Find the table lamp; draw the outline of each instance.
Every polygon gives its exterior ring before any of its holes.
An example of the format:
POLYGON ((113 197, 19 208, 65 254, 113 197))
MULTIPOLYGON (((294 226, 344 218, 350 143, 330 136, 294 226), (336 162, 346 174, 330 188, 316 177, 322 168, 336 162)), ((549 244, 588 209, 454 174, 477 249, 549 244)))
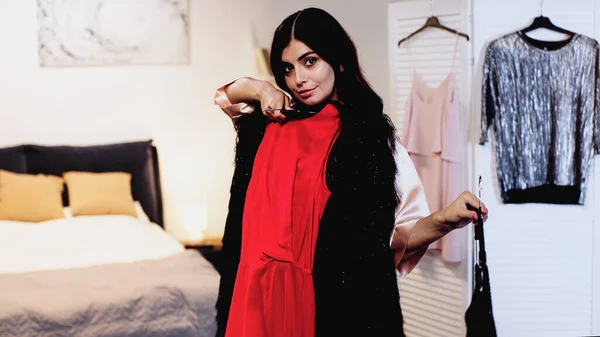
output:
POLYGON ((207 226, 207 210, 206 205, 199 203, 190 203, 185 205, 184 204, 182 215, 183 226, 186 233, 185 240, 187 244, 200 244, 205 238, 207 226))

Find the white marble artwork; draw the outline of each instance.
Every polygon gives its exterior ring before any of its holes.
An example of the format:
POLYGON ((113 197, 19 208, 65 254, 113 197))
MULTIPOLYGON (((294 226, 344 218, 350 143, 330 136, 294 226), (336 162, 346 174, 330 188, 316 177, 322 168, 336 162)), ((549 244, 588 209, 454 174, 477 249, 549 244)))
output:
POLYGON ((90 66, 136 64, 146 65, 159 64, 185 64, 189 62, 189 0, 37 0, 38 8, 38 36, 40 65, 44 67, 65 66, 90 66))

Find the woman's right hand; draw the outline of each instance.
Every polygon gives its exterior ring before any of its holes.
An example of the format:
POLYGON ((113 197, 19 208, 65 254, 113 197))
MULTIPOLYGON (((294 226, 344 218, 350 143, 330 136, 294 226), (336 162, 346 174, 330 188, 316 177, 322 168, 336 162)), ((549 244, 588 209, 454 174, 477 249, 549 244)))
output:
POLYGON ((258 92, 258 96, 262 112, 266 117, 279 122, 283 122, 286 118, 281 112, 283 109, 290 110, 292 105, 290 97, 286 93, 272 85, 272 84, 265 81, 258 92))

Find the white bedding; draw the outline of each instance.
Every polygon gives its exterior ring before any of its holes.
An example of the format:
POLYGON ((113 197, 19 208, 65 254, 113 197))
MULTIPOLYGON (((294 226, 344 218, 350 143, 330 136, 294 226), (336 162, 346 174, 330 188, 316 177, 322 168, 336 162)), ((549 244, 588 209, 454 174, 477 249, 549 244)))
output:
POLYGON ((174 238, 156 224, 145 222, 130 216, 112 215, 95 215, 53 220, 37 223, 10 221, 0 221, 0 273, 19 273, 46 270, 77 268, 113 263, 160 259, 183 252, 185 248, 174 238))
POLYGON ((89 337, 214 337, 216 332, 215 309, 219 285, 219 275, 209 262, 193 249, 161 259, 99 265, 90 267, 20 273, 0 274, 0 337, 49 337, 66 336, 89 337))
POLYGON ((0 315, 0 336, 39 337, 69 336, 92 337, 210 337, 216 334, 215 309, 219 284, 219 274, 205 258, 195 250, 187 250, 174 238, 157 225, 134 217, 113 215, 109 216, 82 216, 36 223, 0 221, 0 315))

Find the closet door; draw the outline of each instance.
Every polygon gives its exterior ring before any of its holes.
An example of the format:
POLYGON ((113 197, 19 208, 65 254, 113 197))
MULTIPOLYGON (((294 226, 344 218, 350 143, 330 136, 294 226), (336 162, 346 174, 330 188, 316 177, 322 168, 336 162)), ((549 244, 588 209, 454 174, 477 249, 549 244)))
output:
MULTIPOLYGON (((430 86, 438 86, 446 77, 451 70, 457 75, 459 91, 466 115, 468 110, 469 95, 469 67, 467 63, 469 42, 461 38, 458 48, 454 68, 450 69, 454 55, 456 35, 435 29, 428 29, 411 39, 408 43, 397 46, 399 40, 421 27, 432 13, 429 3, 425 1, 403 1, 390 4, 388 10, 390 77, 390 85, 392 92, 392 116, 398 131, 402 130, 404 119, 404 106, 411 87, 413 66, 421 73, 430 86), (408 59, 409 45, 412 63, 408 59)), ((405 321, 404 328, 407 336, 465 336, 464 315, 470 290, 469 255, 465 249, 463 263, 445 263, 438 252, 428 252, 416 268, 408 276, 399 278, 402 308, 405 321)), ((459 31, 469 33, 467 18, 467 2, 462 0, 434 1, 434 12, 439 18, 441 23, 459 31)), ((461 229, 463 235, 468 236, 468 229, 461 229)))
MULTIPOLYGON (((600 313, 599 306, 600 278, 598 257, 600 248, 600 200, 596 196, 600 190, 597 160, 591 173, 587 191, 585 205, 513 204, 502 204, 497 184, 495 158, 492 142, 482 146, 476 146, 475 159, 475 173, 482 175, 485 183, 483 198, 490 211, 490 218, 485 227, 487 252, 495 317, 499 336, 581 336, 600 335, 600 313)), ((477 103, 476 116, 480 114, 482 60, 488 43, 494 39, 528 26, 534 17, 540 14, 540 0, 475 0, 473 4, 474 24, 474 54, 476 58, 476 74, 473 89, 473 99, 477 103)), ((598 7, 595 0, 545 0, 543 13, 557 25, 588 36, 598 38, 597 29, 600 23, 596 11, 598 7)), ((560 36, 539 30, 530 35, 542 39, 555 39, 560 36)))

